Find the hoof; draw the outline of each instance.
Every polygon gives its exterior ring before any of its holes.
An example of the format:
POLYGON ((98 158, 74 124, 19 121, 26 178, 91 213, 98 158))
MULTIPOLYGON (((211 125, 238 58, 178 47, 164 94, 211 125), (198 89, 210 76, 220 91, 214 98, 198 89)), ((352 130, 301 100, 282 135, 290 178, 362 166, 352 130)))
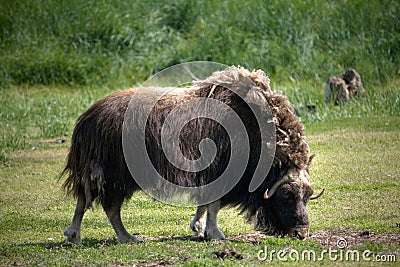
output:
POLYGON ((118 237, 117 240, 119 243, 139 243, 143 242, 143 240, 134 235, 130 235, 128 236, 118 237))
POLYGON ((205 230, 204 237, 207 240, 217 239, 220 240, 224 240, 226 239, 224 234, 223 233, 218 227, 213 227, 215 228, 208 228, 205 230))
POLYGON ((197 220, 198 221, 194 221, 192 220, 190 224, 190 229, 194 232, 194 236, 199 237, 204 237, 205 233, 204 226, 204 224, 197 220))
POLYGON ((66 236, 66 240, 65 244, 74 244, 78 245, 82 244, 82 241, 80 235, 80 230, 75 228, 68 227, 64 232, 64 236, 66 236))

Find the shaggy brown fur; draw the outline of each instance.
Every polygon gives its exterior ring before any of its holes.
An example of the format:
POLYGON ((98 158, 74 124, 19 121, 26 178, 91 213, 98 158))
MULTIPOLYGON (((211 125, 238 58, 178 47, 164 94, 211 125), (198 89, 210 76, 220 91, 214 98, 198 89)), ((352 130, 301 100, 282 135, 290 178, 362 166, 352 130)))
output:
POLYGON ((122 91, 106 97, 97 102, 78 118, 71 140, 71 147, 67 159, 67 163, 63 171, 61 172, 60 177, 68 175, 63 185, 67 193, 72 195, 76 198, 83 193, 86 200, 86 209, 92 207, 92 201, 96 200, 109 206, 112 202, 130 198, 134 190, 139 189, 129 173, 124 159, 121 141, 122 139, 122 124, 126 109, 136 89, 122 91), (122 192, 114 195, 106 189, 113 189, 114 188, 122 192))
POLYGON ((215 73, 204 81, 195 83, 201 87, 202 95, 210 94, 208 90, 213 90, 215 84, 232 86, 232 84, 237 86, 238 90, 247 90, 255 86, 262 89, 262 96, 260 91, 259 97, 265 97, 272 113, 276 131, 277 144, 274 165, 282 165, 288 168, 295 167, 302 169, 306 167, 308 160, 309 146, 305 140, 304 127, 295 115, 293 107, 286 97, 286 96, 279 92, 273 92, 270 88, 269 83, 270 81, 263 71, 259 70, 251 72, 243 68, 236 69, 232 68, 224 72, 215 73))
MULTIPOLYGON (((266 204, 263 198, 264 192, 280 179, 291 168, 302 170, 309 169, 309 147, 305 139, 304 127, 294 113, 294 109, 284 95, 270 90, 268 77, 260 70, 252 72, 240 67, 232 67, 222 72, 216 72, 205 80, 195 82, 192 87, 175 90, 164 95, 153 108, 147 120, 145 140, 149 155, 155 167, 162 176, 173 183, 184 186, 197 186, 207 184, 215 179, 223 172, 229 159, 231 141, 222 127, 214 121, 200 118, 192 121, 182 129, 180 145, 185 156, 191 159, 199 157, 198 143, 206 137, 212 138, 217 146, 217 155, 210 167, 203 171, 191 173, 180 170, 171 165, 163 153, 160 140, 161 128, 165 119, 171 110, 185 101, 199 96, 218 99, 228 105, 237 112, 244 122, 250 141, 250 158, 245 173, 239 182, 221 201, 222 205, 239 205, 248 212, 249 218, 257 214, 261 221, 257 225, 264 225, 264 229, 272 233, 279 233, 295 226, 279 226, 271 217, 273 213, 260 213, 259 209, 263 206, 271 210, 275 210, 271 201, 266 204), (258 106, 270 106, 276 130, 276 154, 271 170, 260 187, 253 194, 247 190, 260 155, 260 136, 256 120, 250 109, 238 95, 227 89, 234 87, 258 106)), ((67 176, 63 186, 68 194, 85 199, 85 209, 90 208, 95 200, 102 204, 106 211, 114 205, 118 205, 131 197, 133 192, 139 188, 129 171, 125 162, 122 145, 122 127, 125 112, 132 97, 138 89, 131 89, 113 94, 97 102, 79 117, 71 141, 71 146, 66 165, 60 177, 67 176)), ((146 120, 137 119, 138 126, 146 120)), ((149 91, 158 89, 148 87, 149 91)), ((145 97, 142 103, 147 103, 145 97)), ((308 219, 303 223, 308 224, 308 219)))

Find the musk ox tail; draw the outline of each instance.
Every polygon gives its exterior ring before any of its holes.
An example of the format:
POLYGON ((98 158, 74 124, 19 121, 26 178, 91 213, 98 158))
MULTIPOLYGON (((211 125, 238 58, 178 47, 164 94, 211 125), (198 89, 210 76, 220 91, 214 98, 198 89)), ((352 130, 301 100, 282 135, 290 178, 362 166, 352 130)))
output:
POLYGON ((95 117, 93 117, 87 111, 79 118, 73 133, 70 150, 67 159, 66 166, 60 174, 60 178, 67 176, 67 177, 63 184, 63 187, 67 195, 71 195, 76 198, 80 196, 84 196, 85 202, 85 209, 92 207, 92 203, 94 199, 99 196, 101 198, 104 192, 104 174, 99 157, 96 146, 95 134, 94 129, 96 129, 95 125, 90 125, 95 121, 95 117))
MULTIPOLYGON (((68 164, 61 173, 59 177, 68 176, 63 185, 64 189, 68 195, 72 195, 76 198, 80 195, 84 195, 85 201, 85 210, 91 208, 93 200, 98 196, 100 200, 104 195, 104 173, 102 167, 93 160, 91 160, 88 166, 82 166, 83 171, 81 172, 80 176, 77 176, 76 172, 72 170, 68 164)), ((73 159, 70 160, 70 156, 67 160, 71 163, 73 159)))
POLYGON ((86 210, 91 207, 94 200, 104 205, 125 199, 130 198, 136 185, 131 177, 124 160, 121 139, 124 115, 134 90, 128 90, 113 94, 97 102, 79 117, 73 132, 70 149, 67 159, 66 165, 59 177, 67 177, 63 184, 63 187, 67 195, 71 195, 76 198, 80 197, 84 197, 86 210))

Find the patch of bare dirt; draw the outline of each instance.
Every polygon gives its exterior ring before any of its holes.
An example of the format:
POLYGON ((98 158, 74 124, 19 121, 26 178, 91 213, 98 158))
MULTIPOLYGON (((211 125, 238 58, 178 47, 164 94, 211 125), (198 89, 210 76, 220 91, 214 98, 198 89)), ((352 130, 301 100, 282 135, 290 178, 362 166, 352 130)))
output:
POLYGON ((45 140, 41 140, 36 143, 31 144, 37 146, 48 144, 46 145, 53 145, 62 144, 66 142, 66 139, 49 139, 45 140))
MULTIPOLYGON (((321 230, 311 233, 307 240, 311 240, 315 241, 319 243, 323 246, 330 247, 337 247, 341 248, 350 247, 354 247, 362 245, 365 243, 370 242, 378 244, 383 244, 400 245, 400 233, 377 234, 369 230, 365 230, 361 231, 352 229, 331 229, 329 230, 321 230)), ((266 235, 262 233, 253 232, 251 233, 241 233, 233 236, 228 239, 232 241, 251 243, 255 245, 259 245, 262 240, 268 238, 273 238, 273 236, 266 235)))
MULTIPOLYGON (((400 245, 400 233, 377 234, 369 230, 357 230, 345 228, 339 229, 321 230, 311 233, 307 240, 315 241, 326 247, 354 247, 362 245, 365 243, 370 242, 380 244, 400 245)), ((228 237, 227 240, 234 242, 238 242, 251 243, 255 245, 259 245, 263 239, 274 238, 276 237, 264 234, 260 232, 252 232, 248 233, 239 233, 228 237)), ((165 241, 173 239, 177 240, 200 241, 204 241, 204 239, 200 237, 181 235, 168 235, 152 237, 138 235, 144 241, 165 241)))
POLYGON ((365 243, 370 242, 378 244, 383 244, 400 245, 400 233, 377 234, 369 230, 358 231, 351 229, 335 229, 331 230, 320 230, 312 233, 309 239, 314 240, 324 246, 333 247, 338 247, 342 248, 347 247, 354 247, 359 246, 365 243))
POLYGON ((254 245, 260 245, 260 244, 263 239, 272 238, 276 238, 273 236, 264 234, 260 232, 251 232, 249 233, 241 233, 233 235, 228 238, 228 240, 235 242, 238 242, 251 243, 254 245))
POLYGON ((156 241, 161 242, 171 240, 175 240, 194 241, 204 241, 204 238, 190 235, 181 235, 175 234, 156 236, 146 236, 138 234, 135 234, 136 236, 144 241, 156 241))

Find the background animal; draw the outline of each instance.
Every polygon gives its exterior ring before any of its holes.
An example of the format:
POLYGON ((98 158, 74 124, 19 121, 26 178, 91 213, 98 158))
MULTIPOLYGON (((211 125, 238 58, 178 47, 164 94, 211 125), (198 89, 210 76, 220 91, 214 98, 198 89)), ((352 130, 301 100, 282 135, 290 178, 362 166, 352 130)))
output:
MULTIPOLYGON (((308 235, 309 224, 306 206, 309 200, 318 198, 322 193, 312 198, 313 191, 309 179, 309 169, 312 159, 309 155, 309 147, 305 139, 304 128, 295 115, 293 108, 285 96, 270 90, 268 77, 260 70, 251 72, 241 67, 231 67, 223 71, 214 73, 204 80, 195 82, 191 87, 173 90, 165 94, 153 107, 147 119, 142 121, 141 114, 135 114, 134 126, 146 128, 144 136, 137 136, 137 139, 144 138, 149 156, 155 168, 166 179, 175 184, 183 186, 201 186, 216 180, 227 166, 232 146, 239 143, 245 137, 239 136, 229 137, 222 126, 215 121, 199 118, 190 121, 180 132, 179 141, 182 152, 186 158, 195 159, 200 156, 199 145, 200 141, 207 137, 212 139, 218 149, 214 160, 206 170, 190 172, 174 167, 167 159, 161 145, 161 127, 171 110, 189 100, 201 97, 212 98, 228 105, 243 120, 250 143, 250 153, 246 168, 238 183, 224 196, 213 202, 198 206, 196 213, 190 225, 195 234, 210 239, 225 239, 224 235, 217 225, 217 215, 220 208, 226 206, 240 206, 249 219, 255 218, 256 228, 271 234, 279 235, 288 235, 302 239, 308 235), (267 144, 260 142, 259 123, 246 102, 229 88, 234 87, 257 99, 258 107, 267 106, 271 109, 271 122, 265 121, 260 123, 273 123, 275 127, 276 146, 271 168, 258 188, 250 193, 248 188, 256 168, 261 151, 267 144)), ((121 139, 124 116, 130 101, 139 89, 130 89, 107 96, 96 103, 78 118, 73 134, 66 165, 60 176, 67 176, 63 186, 67 193, 78 199, 71 225, 64 232, 68 242, 81 244, 81 223, 85 212, 95 201, 101 204, 120 242, 140 241, 137 237, 128 233, 121 220, 120 212, 122 203, 130 198, 135 191, 140 189, 130 172, 125 161, 121 139)), ((150 94, 162 88, 145 88, 150 94)), ((143 97, 141 104, 148 105, 148 99, 143 97)), ((221 114, 222 119, 231 114, 221 114)))
POLYGON ((348 69, 339 77, 334 76, 330 76, 327 81, 325 93, 325 102, 328 103, 333 100, 335 105, 339 105, 341 103, 346 102, 352 97, 363 94, 365 91, 359 74, 356 70, 352 69, 348 69))

